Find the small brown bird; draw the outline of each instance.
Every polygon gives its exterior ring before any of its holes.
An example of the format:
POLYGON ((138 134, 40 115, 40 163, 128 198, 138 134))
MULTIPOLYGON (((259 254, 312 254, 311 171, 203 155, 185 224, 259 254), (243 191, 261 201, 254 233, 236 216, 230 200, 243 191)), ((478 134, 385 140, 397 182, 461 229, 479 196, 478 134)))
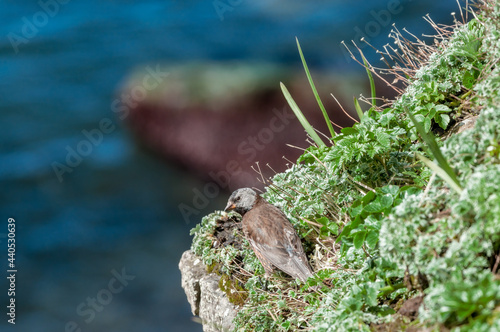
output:
POLYGON ((300 240, 293 227, 282 211, 275 206, 269 203, 250 188, 242 188, 233 192, 228 201, 225 211, 234 210, 242 215, 242 228, 245 236, 250 243, 252 248, 265 270, 265 276, 268 277, 273 273, 275 267, 300 280, 305 283, 307 279, 313 275, 305 254, 300 240))

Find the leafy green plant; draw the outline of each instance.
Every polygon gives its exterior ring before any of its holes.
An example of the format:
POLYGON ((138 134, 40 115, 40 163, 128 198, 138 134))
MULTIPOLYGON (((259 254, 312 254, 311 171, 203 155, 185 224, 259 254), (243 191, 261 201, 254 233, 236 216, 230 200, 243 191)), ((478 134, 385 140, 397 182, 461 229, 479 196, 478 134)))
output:
POLYGON ((352 221, 345 226, 336 241, 342 243, 342 251, 345 252, 350 246, 354 246, 357 250, 364 246, 373 250, 377 248, 377 244, 379 240, 379 233, 382 221, 391 211, 393 207, 398 205, 404 196, 409 194, 412 195, 419 193, 420 189, 410 186, 401 187, 393 185, 388 185, 369 192, 361 198, 353 202, 349 209, 349 214, 352 221))
MULTIPOLYGON (((301 122, 315 142, 288 170, 273 177, 264 197, 283 211, 299 234, 316 276, 305 286, 279 273, 272 276, 267 289, 263 289, 260 277, 264 271, 244 238, 236 245, 221 246, 216 238, 223 213, 210 214, 194 229, 193 250, 211 270, 221 275, 222 287, 229 292, 242 292, 242 305, 235 320, 237 331, 291 331, 295 330, 340 331, 404 330, 410 325, 417 329, 451 329, 455 331, 500 331, 500 287, 498 279, 500 247, 500 147, 500 67, 496 65, 500 58, 500 8, 492 1, 481 2, 485 9, 475 15, 476 20, 447 29, 436 25, 438 44, 424 47, 421 40, 405 47, 406 38, 398 38, 405 59, 411 59, 407 69, 393 65, 390 72, 409 85, 391 105, 382 109, 372 107, 363 113, 359 106, 360 122, 332 137, 333 146, 326 145, 302 116, 301 122), (434 133, 450 133, 454 122, 478 116, 473 128, 445 139, 434 137, 434 133), (423 301, 415 318, 402 318, 394 313, 416 295, 423 301), (458 194, 448 194, 451 186, 458 194), (311 285, 320 285, 320 289, 311 289, 311 285), (426 167, 419 160, 425 160, 426 167)), ((375 76, 379 75, 362 55, 360 63, 375 76)), ((288 101, 293 101, 286 88, 281 86, 288 101)))
POLYGON ((439 310, 440 319, 445 323, 452 325, 457 325, 467 320, 485 321, 491 314, 495 307, 500 295, 500 281, 494 279, 490 273, 482 273, 477 280, 471 282, 467 281, 465 283, 460 275, 454 276, 453 280, 445 283, 444 284, 443 298, 441 300, 441 307, 439 310))

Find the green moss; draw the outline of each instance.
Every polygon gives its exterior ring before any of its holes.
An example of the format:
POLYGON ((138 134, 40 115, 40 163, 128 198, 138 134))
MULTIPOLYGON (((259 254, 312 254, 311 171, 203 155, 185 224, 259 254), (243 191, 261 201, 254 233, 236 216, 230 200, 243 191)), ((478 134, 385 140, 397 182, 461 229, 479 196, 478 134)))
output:
POLYGON ((222 275, 219 281, 219 288, 225 292, 230 302, 236 305, 241 306, 243 305, 248 297, 248 291, 241 285, 239 281, 233 280, 230 276, 226 275, 222 275))

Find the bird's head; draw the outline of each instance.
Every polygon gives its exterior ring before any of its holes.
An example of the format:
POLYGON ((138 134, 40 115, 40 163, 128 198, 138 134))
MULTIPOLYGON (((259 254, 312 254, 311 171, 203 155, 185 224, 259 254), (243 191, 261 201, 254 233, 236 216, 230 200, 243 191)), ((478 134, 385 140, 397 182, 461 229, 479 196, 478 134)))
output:
POLYGON ((230 197, 226 206, 225 211, 229 211, 234 210, 242 215, 249 211, 254 205, 257 199, 257 193, 253 190, 249 188, 240 188, 233 192, 230 197))

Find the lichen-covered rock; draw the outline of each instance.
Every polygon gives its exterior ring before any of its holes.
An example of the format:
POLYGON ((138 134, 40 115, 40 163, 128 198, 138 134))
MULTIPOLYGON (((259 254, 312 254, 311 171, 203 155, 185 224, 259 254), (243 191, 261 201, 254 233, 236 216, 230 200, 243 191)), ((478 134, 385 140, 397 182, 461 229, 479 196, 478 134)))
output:
POLYGON ((184 252, 179 263, 179 268, 181 272, 181 283, 191 307, 192 315, 197 315, 201 318, 204 332, 230 331, 234 329, 233 320, 238 310, 238 307, 230 303, 224 292, 220 290, 219 285, 220 276, 213 273, 208 273, 201 259, 189 250, 184 252))
POLYGON ((199 281, 206 273, 206 269, 204 265, 201 260, 194 255, 190 250, 184 252, 179 263, 179 268, 181 272, 181 283, 191 307, 192 315, 199 315, 200 289, 199 281))
POLYGON ((234 328, 233 320, 237 313, 237 306, 230 303, 224 292, 219 289, 219 282, 220 276, 213 274, 208 274, 200 280, 200 290, 201 296, 199 310, 200 311, 199 315, 202 320, 204 332, 228 331, 232 331, 234 328))

